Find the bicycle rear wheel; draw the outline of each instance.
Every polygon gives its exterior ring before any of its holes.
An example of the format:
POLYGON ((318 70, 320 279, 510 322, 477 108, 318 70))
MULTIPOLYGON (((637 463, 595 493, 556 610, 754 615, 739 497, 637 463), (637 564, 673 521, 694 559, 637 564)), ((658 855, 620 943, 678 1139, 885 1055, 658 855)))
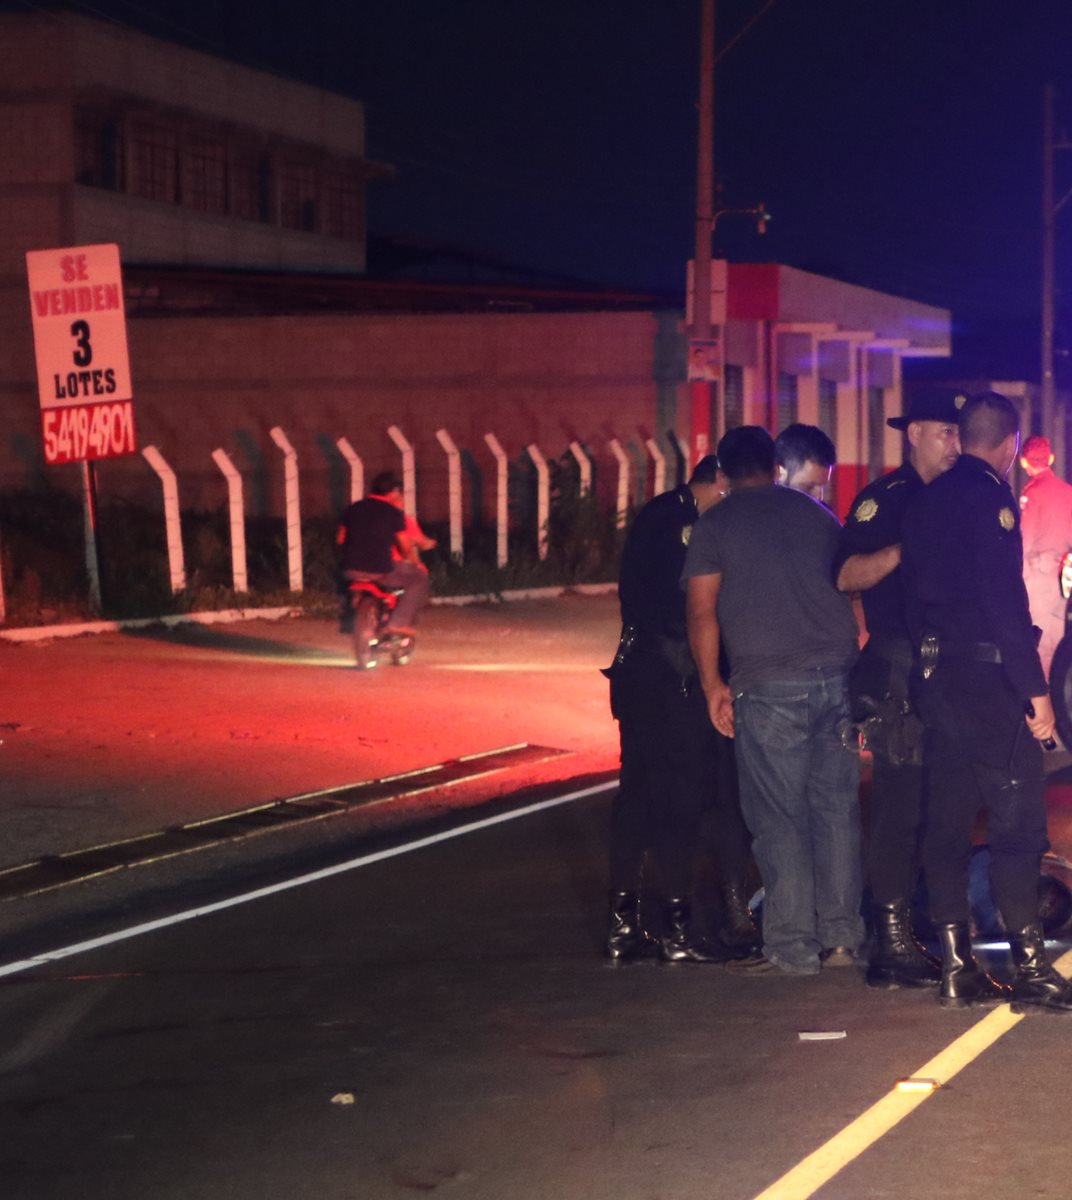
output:
POLYGON ((379 622, 379 604, 372 596, 362 595, 358 600, 354 617, 353 639, 355 659, 358 669, 365 670, 374 668, 377 664, 376 652, 379 622))

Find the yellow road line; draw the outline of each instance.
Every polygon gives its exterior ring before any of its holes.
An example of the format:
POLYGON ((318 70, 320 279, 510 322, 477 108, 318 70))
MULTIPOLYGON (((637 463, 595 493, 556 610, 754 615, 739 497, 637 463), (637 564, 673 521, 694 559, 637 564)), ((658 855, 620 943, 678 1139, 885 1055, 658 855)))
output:
MULTIPOLYGON (((805 1200, 928 1099, 937 1092, 900 1092, 894 1088, 851 1123, 758 1195, 754 1200, 805 1200)), ((1013 1014, 1008 1005, 1003 1005, 990 1013, 929 1061, 910 1073, 910 1077, 937 1080, 940 1085, 946 1083, 1022 1020, 1024 1015, 1013 1014)), ((1072 951, 1067 951, 1054 966, 1067 977, 1072 968, 1072 951)))

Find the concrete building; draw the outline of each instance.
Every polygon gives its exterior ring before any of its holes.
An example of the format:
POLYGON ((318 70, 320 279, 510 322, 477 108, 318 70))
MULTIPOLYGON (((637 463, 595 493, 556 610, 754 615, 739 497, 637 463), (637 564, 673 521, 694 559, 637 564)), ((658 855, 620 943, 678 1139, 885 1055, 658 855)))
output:
MULTIPOLYGON (((349 498, 349 477, 336 440, 348 438, 370 473, 399 463, 389 427, 398 427, 415 447, 420 515, 433 522, 447 513, 447 462, 438 430, 446 430, 463 454, 465 522, 489 518, 495 465, 484 436, 495 433, 518 472, 531 472, 530 444, 551 460, 567 456, 572 442, 592 458, 597 495, 613 503, 624 450, 635 504, 650 496, 656 474, 652 447, 668 461, 667 483, 676 482, 690 431, 683 314, 647 296, 488 285, 457 287, 365 280, 365 184, 387 169, 366 159, 361 104, 84 18, 65 15, 0 15, 0 61, 5 77, 0 116, 0 488, 78 485, 77 467, 43 464, 24 258, 26 250, 117 241, 122 254, 139 446, 156 445, 177 473, 182 505, 210 509, 226 502, 226 488, 211 452, 224 448, 244 474, 251 513, 280 514, 284 471, 268 430, 281 426, 298 454, 304 515, 332 512, 349 498)), ((842 511, 859 485, 900 461, 900 444, 884 417, 901 412, 903 361, 950 354, 950 313, 779 265, 731 265, 722 275, 723 372, 713 396, 712 432, 746 421, 778 429, 796 419, 821 424, 836 441, 840 463, 835 502, 842 511)), ((158 496, 158 482, 139 455, 101 463, 101 491, 134 499, 158 496)))

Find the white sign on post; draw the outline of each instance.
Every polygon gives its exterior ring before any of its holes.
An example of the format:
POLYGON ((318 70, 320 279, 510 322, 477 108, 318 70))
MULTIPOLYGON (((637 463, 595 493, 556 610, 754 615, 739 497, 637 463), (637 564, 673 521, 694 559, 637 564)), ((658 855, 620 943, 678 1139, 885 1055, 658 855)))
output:
POLYGON ((27 252, 26 257, 46 463, 55 464, 88 461, 134 453, 136 448, 119 249, 115 243, 27 252))

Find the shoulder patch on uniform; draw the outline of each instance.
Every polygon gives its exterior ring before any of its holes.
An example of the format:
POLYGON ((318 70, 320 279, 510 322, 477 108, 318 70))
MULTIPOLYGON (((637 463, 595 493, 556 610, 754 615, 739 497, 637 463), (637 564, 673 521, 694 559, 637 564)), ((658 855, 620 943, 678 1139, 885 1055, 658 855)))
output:
POLYGON ((684 545, 688 546, 693 528, 691 524, 682 526, 681 535, 681 539, 684 545))
POLYGON ((957 410, 961 409, 967 401, 968 397, 965 393, 959 393, 954 396, 954 405, 957 410))
POLYGON ((998 515, 998 519, 1001 526, 1006 532, 1012 531, 1015 526, 1015 515, 1011 508, 1006 506, 1001 509, 998 515))
POLYGON ((867 498, 858 505, 853 514, 853 519, 859 522, 866 522, 872 519, 876 514, 878 510, 878 504, 873 498, 867 498))

